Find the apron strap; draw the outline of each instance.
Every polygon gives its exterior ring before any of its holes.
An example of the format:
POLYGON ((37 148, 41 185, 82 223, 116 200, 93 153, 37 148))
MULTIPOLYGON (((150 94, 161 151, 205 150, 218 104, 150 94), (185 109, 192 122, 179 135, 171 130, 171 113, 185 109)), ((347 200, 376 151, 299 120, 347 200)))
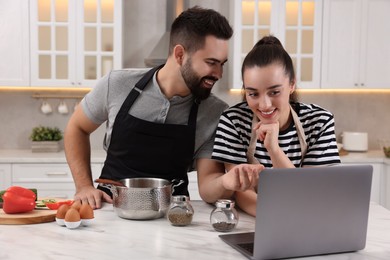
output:
POLYGON ((293 119, 296 129, 298 135, 298 139, 301 147, 301 160, 300 167, 301 167, 305 156, 307 152, 308 147, 304 130, 301 122, 300 121, 298 116, 294 109, 290 106, 293 119))
MULTIPOLYGON (((299 118, 294 109, 293 109, 290 104, 290 110, 292 115, 293 121, 295 125, 301 149, 301 161, 300 166, 302 166, 303 160, 307 152, 307 145, 305 133, 302 124, 299 119, 299 118)), ((253 130, 254 127, 259 121, 256 115, 254 114, 253 116, 251 129, 252 129, 251 133, 251 137, 247 152, 247 157, 248 163, 253 164, 260 164, 258 160, 254 156, 256 149, 257 138, 256 131, 253 130)))
POLYGON ((155 72, 164 66, 164 64, 163 64, 149 70, 135 85, 133 89, 132 89, 124 102, 122 107, 121 110, 127 113, 133 104, 134 102, 142 92, 146 86, 153 76, 155 72))
POLYGON ((247 152, 247 157, 248 163, 253 164, 260 164, 258 160, 256 159, 254 155, 256 150, 257 137, 256 132, 253 128, 259 121, 256 115, 254 113, 253 116, 251 128, 251 137, 249 145, 247 152))

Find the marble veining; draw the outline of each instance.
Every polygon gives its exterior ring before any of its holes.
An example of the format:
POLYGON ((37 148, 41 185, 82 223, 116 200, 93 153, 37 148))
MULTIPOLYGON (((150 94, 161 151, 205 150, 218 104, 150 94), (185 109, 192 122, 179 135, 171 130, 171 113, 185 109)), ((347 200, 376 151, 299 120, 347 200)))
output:
MULTIPOLYGON (((55 222, 29 225, 0 225, 0 259, 149 259, 246 259, 245 257, 226 244, 217 236, 222 233, 214 231, 208 220, 213 207, 201 201, 192 201, 195 212, 192 224, 188 226, 180 227, 170 225, 169 221, 165 218, 144 221, 123 219, 117 216, 110 204, 105 204, 103 208, 95 211, 95 221, 90 227, 83 227, 73 230, 58 226, 55 222)), ((323 256, 300 258, 295 259, 319 260, 390 260, 390 211, 373 202, 370 206, 370 210, 366 248, 358 252, 323 256)), ((254 218, 240 211, 239 223, 234 232, 245 232, 254 230, 254 218)))

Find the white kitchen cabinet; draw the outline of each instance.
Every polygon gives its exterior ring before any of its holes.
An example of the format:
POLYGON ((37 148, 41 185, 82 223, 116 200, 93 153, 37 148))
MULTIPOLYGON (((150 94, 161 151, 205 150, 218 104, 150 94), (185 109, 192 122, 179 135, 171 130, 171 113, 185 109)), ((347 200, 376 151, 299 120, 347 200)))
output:
POLYGON ((390 1, 386 0, 329 0, 324 2, 323 29, 323 41, 321 87, 324 88, 362 88, 366 89, 381 88, 389 88, 390 84, 390 24, 387 20, 390 9, 390 1))
POLYGON ((29 24, 28 15, 29 1, 21 0, 0 0, 0 79, 0 86, 27 86, 30 84, 29 79, 29 24))
POLYGON ((11 164, 0 164, 0 190, 4 190, 11 186, 11 164))
POLYGON ((190 195, 190 199, 193 200, 202 200, 199 194, 197 178, 197 172, 195 171, 191 171, 193 172, 189 172, 188 175, 189 182, 188 189, 190 195))
POLYGON ((384 184, 382 185, 384 190, 383 195, 384 197, 383 206, 390 210, 390 163, 386 164, 384 166, 383 182, 384 184))
POLYGON ((122 68, 122 0, 65 0, 61 1, 51 0, 32 0, 30 4, 31 57, 31 86, 57 86, 84 87, 93 86, 99 78, 106 74, 112 69, 122 68))
POLYGON ((263 36, 271 34, 278 38, 292 58, 296 72, 297 84, 299 88, 319 88, 320 84, 321 46, 321 39, 322 1, 308 0, 270 0, 266 1, 262 0, 243 0, 239 1, 231 1, 234 32, 232 53, 233 57, 233 62, 229 64, 232 86, 233 89, 242 89, 241 71, 242 61, 258 40, 260 40, 263 36))
MULTIPOLYGON (((75 187, 71 172, 67 164, 65 163, 52 163, 48 164, 36 163, 28 163, 24 164, 12 164, 12 178, 11 183, 14 185, 30 188, 37 188, 39 197, 51 197, 68 199, 72 199, 75 193, 75 187)), ((101 171, 101 163, 91 164, 92 175, 93 173, 93 179, 99 178, 101 171)))

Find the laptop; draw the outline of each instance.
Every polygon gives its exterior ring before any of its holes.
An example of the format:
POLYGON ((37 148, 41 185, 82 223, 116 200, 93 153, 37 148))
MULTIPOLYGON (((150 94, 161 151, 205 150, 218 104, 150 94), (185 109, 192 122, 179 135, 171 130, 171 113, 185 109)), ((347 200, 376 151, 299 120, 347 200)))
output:
POLYGON ((277 259, 338 253, 355 251, 364 249, 366 242, 367 227, 373 167, 370 165, 339 166, 284 169, 265 169, 260 174, 258 185, 255 232, 218 235, 222 240, 236 249, 250 259, 277 259))

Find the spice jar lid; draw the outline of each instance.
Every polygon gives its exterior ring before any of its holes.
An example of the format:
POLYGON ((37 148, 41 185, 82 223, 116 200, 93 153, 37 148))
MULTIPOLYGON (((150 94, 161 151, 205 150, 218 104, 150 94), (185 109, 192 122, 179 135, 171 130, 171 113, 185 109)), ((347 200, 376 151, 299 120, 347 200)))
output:
POLYGON ((175 195, 177 196, 172 196, 172 201, 175 202, 188 201, 189 199, 189 197, 184 195, 175 195))
POLYGON ((235 202, 231 200, 225 199, 221 199, 223 200, 218 200, 215 204, 216 207, 223 208, 234 208, 235 204, 235 202))

